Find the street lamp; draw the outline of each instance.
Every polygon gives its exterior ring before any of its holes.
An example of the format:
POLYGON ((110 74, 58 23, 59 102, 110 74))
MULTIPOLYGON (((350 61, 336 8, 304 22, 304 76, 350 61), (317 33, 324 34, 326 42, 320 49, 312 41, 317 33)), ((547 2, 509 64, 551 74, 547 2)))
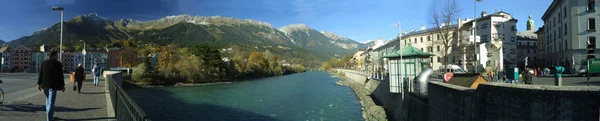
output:
POLYGON ((476 33, 476 28, 477 30, 476 23, 477 19, 476 15, 477 9, 476 11, 476 6, 477 2, 481 2, 483 0, 475 0, 474 3, 474 12, 473 29, 473 36, 474 40, 473 38, 475 54, 477 56, 473 57, 476 59, 474 59, 476 63, 475 66, 475 70, 476 74, 478 71, 479 73, 478 68, 479 63, 477 59, 478 59, 479 54, 477 52, 477 45, 478 45, 476 41, 477 38, 475 37, 477 36, 476 33))
POLYGON ((63 28, 64 12, 64 8, 62 7, 57 6, 53 6, 52 9, 53 10, 62 12, 61 13, 61 18, 60 25, 61 23, 60 34, 60 43, 59 58, 59 62, 62 62, 62 56, 63 50, 62 46, 63 34, 63 28))
POLYGON ((86 56, 85 45, 86 47, 85 41, 81 40, 79 41, 84 43, 82 51, 83 57, 83 66, 85 71, 85 66, 86 68, 85 64, 86 66, 85 60, 86 60, 85 56, 86 58, 85 54, 86 56))

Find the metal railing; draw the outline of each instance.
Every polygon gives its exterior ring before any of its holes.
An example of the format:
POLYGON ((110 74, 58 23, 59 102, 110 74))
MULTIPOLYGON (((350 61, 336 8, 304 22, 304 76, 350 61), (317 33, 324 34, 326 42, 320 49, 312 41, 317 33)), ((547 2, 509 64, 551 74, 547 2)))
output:
POLYGON ((120 80, 121 73, 117 73, 115 74, 106 76, 108 83, 108 88, 114 111, 116 119, 119 121, 150 121, 145 113, 129 96, 116 81, 115 78, 120 80))

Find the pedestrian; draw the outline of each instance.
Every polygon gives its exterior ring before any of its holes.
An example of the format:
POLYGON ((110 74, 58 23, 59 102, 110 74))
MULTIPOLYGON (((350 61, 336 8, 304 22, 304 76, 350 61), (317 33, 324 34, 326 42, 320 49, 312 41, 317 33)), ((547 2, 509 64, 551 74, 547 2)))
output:
POLYGON ((532 73, 530 73, 530 69, 528 68, 527 67, 523 73, 522 72, 523 77, 523 81, 526 85, 527 84, 531 85, 532 83, 532 73))
POLYGON ((490 83, 493 79, 493 70, 490 70, 489 73, 488 77, 489 75, 489 79, 490 83))
POLYGON ((97 62, 93 68, 92 72, 94 75, 94 79, 93 83, 94 81, 94 86, 98 86, 99 82, 98 84, 99 80, 99 76, 101 75, 102 69, 97 62))
POLYGON ((44 90, 44 94, 46 98, 46 115, 47 121, 51 121, 55 119, 53 116, 54 112, 54 108, 57 92, 57 91, 62 90, 64 93, 65 89, 65 86, 63 74, 62 66, 61 62, 57 61, 58 56, 57 52, 51 52, 50 55, 50 59, 46 60, 42 63, 41 68, 38 79, 37 86, 38 91, 44 90))
POLYGON ((77 88, 78 94, 81 94, 81 89, 83 84, 82 84, 85 79, 85 74, 84 70, 82 66, 82 64, 78 64, 78 68, 76 68, 75 73, 75 79, 77 84, 77 88))

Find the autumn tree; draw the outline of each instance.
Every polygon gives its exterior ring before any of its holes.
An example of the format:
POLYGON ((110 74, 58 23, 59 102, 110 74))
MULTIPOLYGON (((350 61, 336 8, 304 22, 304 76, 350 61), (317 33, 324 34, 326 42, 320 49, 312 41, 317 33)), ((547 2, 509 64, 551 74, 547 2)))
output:
POLYGON ((436 27, 440 27, 433 33, 438 34, 440 38, 436 39, 434 43, 441 45, 442 45, 443 59, 444 57, 443 65, 448 65, 448 54, 450 47, 458 41, 452 41, 458 36, 455 36, 457 32, 457 27, 452 27, 451 24, 453 20, 458 20, 456 19, 460 16, 461 10, 459 6, 455 0, 448 0, 447 3, 443 4, 443 5, 440 9, 433 8, 431 12, 431 18, 432 16, 431 23, 436 27))
POLYGON ((120 62, 121 62, 120 66, 122 67, 126 67, 128 68, 133 67, 139 64, 141 60, 140 59, 138 55, 139 55, 137 50, 129 49, 123 49, 125 50, 121 50, 118 55, 120 56, 120 62))

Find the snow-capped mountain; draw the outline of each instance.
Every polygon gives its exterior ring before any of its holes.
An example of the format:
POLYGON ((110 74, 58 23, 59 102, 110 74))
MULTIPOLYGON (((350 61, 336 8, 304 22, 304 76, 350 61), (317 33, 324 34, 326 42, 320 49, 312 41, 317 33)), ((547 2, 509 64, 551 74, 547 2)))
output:
MULTIPOLYGON (((147 21, 139 21, 132 19, 122 19, 114 21, 102 17, 95 13, 85 15, 77 16, 64 23, 64 37, 65 43, 73 43, 77 40, 84 40, 91 45, 99 43, 109 43, 114 40, 133 40, 143 42, 161 44, 166 44, 179 43, 183 44, 206 43, 213 43, 221 45, 239 44, 248 45, 269 45, 302 48, 312 52, 321 59, 325 60, 338 55, 345 55, 353 53, 359 48, 366 48, 366 45, 336 34, 331 32, 324 31, 320 32, 309 27, 303 24, 293 24, 282 27, 278 29, 274 27, 269 23, 255 20, 215 16, 201 16, 181 15, 167 16, 159 19, 147 21)), ((23 37, 8 43, 12 46, 24 45, 31 46, 45 44, 57 44, 57 41, 45 41, 49 39, 57 39, 60 31, 60 24, 58 23, 50 27, 36 31, 30 36, 23 37)))

